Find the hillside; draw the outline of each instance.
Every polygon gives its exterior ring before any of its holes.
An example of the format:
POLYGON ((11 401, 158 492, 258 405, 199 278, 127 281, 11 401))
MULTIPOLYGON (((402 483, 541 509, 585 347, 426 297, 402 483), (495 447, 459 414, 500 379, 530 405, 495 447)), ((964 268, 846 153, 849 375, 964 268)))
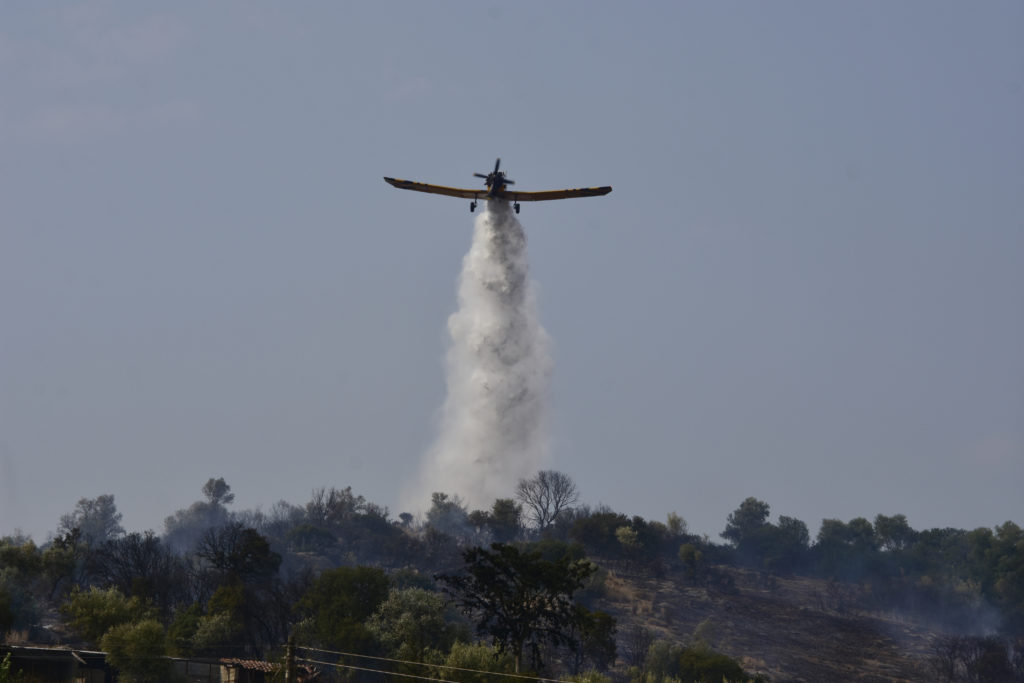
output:
POLYGON ((717 568, 735 580, 734 591, 688 586, 677 572, 657 580, 619 569, 609 572, 601 607, 617 618, 621 657, 632 631, 639 626, 648 628, 654 637, 687 643, 700 623, 709 620, 713 648, 740 660, 748 672, 768 674, 775 683, 789 682, 852 681, 866 682, 930 680, 926 672, 931 638, 938 633, 898 616, 855 614, 845 606, 842 596, 851 594, 857 587, 802 577, 765 579, 756 573, 727 567, 717 568))

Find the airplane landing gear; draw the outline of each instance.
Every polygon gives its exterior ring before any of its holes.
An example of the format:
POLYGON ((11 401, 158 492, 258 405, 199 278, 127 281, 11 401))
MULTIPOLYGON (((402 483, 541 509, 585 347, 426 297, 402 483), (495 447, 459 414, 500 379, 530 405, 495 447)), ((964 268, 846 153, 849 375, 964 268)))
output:
POLYGON ((513 207, 516 214, 519 214, 520 212, 520 204, 517 202, 515 202, 513 207))
POLYGON ((477 205, 477 201, 471 201, 470 206, 470 213, 474 212, 477 205))

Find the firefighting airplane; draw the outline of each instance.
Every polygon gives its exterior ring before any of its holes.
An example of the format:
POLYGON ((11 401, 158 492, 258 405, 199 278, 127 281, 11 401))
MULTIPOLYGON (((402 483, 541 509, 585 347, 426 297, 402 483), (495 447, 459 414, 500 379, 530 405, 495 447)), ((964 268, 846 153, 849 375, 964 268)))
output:
POLYGON ((506 173, 498 170, 501 161, 498 157, 493 171, 488 174, 474 173, 474 176, 485 179, 486 189, 482 190, 455 188, 392 178, 384 177, 386 182, 397 188, 471 199, 470 212, 474 211, 480 198, 509 200, 513 202, 514 211, 518 214, 520 210, 520 201, 541 201, 580 197, 600 196, 610 193, 613 187, 608 186, 532 192, 514 191, 508 190, 506 186, 513 185, 514 181, 506 177, 506 173))

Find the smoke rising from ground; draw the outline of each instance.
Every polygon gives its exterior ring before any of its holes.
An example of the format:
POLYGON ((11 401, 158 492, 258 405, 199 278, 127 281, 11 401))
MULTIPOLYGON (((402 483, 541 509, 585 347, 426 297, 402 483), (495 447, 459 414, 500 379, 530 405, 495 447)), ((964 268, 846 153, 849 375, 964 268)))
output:
POLYGON ((407 499, 411 509, 424 506, 434 491, 456 494, 472 509, 488 509, 496 498, 510 496, 517 481, 534 473, 547 460, 545 406, 551 363, 548 337, 540 323, 534 293, 528 274, 525 233, 506 201, 487 201, 487 209, 477 217, 472 245, 464 260, 458 288, 458 310, 447 321, 452 343, 446 358, 447 397, 442 410, 438 439, 426 455, 418 486, 407 499))

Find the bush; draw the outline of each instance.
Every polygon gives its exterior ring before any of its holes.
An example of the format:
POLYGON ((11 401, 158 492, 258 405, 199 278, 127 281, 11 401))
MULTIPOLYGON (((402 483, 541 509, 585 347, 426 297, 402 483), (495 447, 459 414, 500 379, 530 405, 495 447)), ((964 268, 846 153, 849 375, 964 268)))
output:
POLYGON ((668 681, 683 681, 740 683, 748 681, 764 681, 761 676, 754 677, 745 672, 739 662, 721 653, 716 652, 702 642, 688 648, 660 640, 651 645, 641 674, 634 670, 633 681, 639 683, 664 683, 668 681))
POLYGON ((115 588, 105 590, 94 587, 87 591, 75 590, 62 609, 72 628, 90 643, 98 643, 105 633, 113 627, 127 623, 148 620, 154 617, 153 611, 137 597, 128 598, 115 588))
POLYGON ((119 672, 119 679, 142 683, 167 681, 171 671, 172 662, 167 656, 167 650, 164 629, 157 621, 150 619, 138 623, 124 624, 111 628, 102 638, 101 646, 107 654, 107 659, 119 672))
POLYGON ((498 673, 512 673, 515 667, 513 658, 510 654, 499 655, 493 647, 481 644, 472 644, 456 642, 444 662, 444 668, 439 667, 434 674, 435 678, 464 683, 489 683, 498 678, 489 674, 498 673), (465 670, 471 670, 491 673, 473 673, 465 670))

